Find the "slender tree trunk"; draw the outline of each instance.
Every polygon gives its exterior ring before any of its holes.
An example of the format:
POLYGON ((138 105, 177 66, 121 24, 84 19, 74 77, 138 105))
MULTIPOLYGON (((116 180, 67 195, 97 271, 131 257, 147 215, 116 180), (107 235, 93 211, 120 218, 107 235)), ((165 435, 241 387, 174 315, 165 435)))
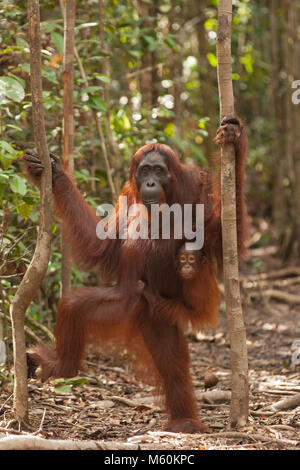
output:
MULTIPOLYGON (((113 201, 116 202, 116 191, 114 182, 112 177, 112 173, 109 159, 105 141, 104 134, 101 126, 101 122, 96 110, 92 109, 90 113, 95 122, 97 131, 101 145, 102 152, 105 164, 108 182, 111 192, 113 201)), ((87 77, 81 60, 75 44, 74 45, 74 53, 80 72, 82 78, 86 89, 89 85, 87 77)), ((60 3, 63 16, 64 14, 64 4, 63 0, 60 0, 60 3)))
POLYGON ((28 0, 29 31, 30 37, 30 60, 33 126, 36 145, 38 153, 44 166, 44 171, 41 180, 41 191, 40 224, 36 247, 32 260, 18 288, 15 296, 11 304, 11 313, 13 336, 14 358, 14 411, 16 420, 24 424, 28 419, 27 365, 26 360, 26 349, 24 327, 24 320, 26 310, 36 294, 46 272, 50 254, 50 247, 52 228, 51 208, 52 198, 52 187, 51 164, 47 147, 42 101, 41 61, 40 52, 40 23, 39 0, 28 0))
POLYGON ((198 64, 200 87, 201 114, 210 118, 207 123, 206 128, 208 135, 204 142, 205 150, 205 155, 207 155, 209 162, 213 161, 212 156, 215 150, 215 147, 213 142, 214 132, 216 125, 215 119, 216 111, 213 98, 215 93, 216 81, 215 71, 208 62, 207 55, 209 52, 209 46, 207 32, 205 29, 204 24, 207 19, 205 5, 197 0, 194 0, 195 15, 196 13, 199 17, 199 23, 196 30, 197 34, 198 64))
MULTIPOLYGON (((151 109, 153 100, 152 95, 152 70, 153 64, 152 59, 152 55, 148 48, 144 52, 141 59, 142 63, 142 70, 143 72, 140 77, 140 81, 142 102, 142 106, 148 113, 151 109)), ((142 0, 138 0, 137 4, 138 6, 138 12, 140 17, 143 18, 143 27, 147 28, 151 28, 151 22, 149 21, 151 9, 149 3, 142 0)))
POLYGON ((283 183, 285 171, 285 161, 282 157, 284 150, 283 140, 284 136, 282 108, 283 108, 280 90, 282 86, 281 82, 280 73, 281 65, 280 65, 279 42, 279 37, 277 17, 277 9, 278 7, 277 0, 269 0, 271 36, 272 66, 272 72, 273 76, 272 85, 273 107, 274 111, 275 131, 275 142, 274 151, 276 163, 274 167, 273 187, 272 191, 273 199, 273 218, 277 233, 281 235, 284 227, 285 210, 284 209, 285 200, 283 183))
MULTIPOLYGON (((151 52, 152 59, 152 68, 151 72, 152 78, 152 107, 157 106, 157 102, 160 92, 160 75, 159 68, 157 65, 158 54, 158 50, 155 50, 151 52)), ((151 0, 150 16, 155 19, 155 24, 157 24, 158 18, 158 14, 159 10, 160 0, 151 0)))
MULTIPOLYGON (((293 134, 293 152, 295 181, 294 188, 294 196, 293 198, 296 216, 294 222, 294 244, 292 252, 296 257, 300 257, 300 141, 299 137, 300 121, 300 104, 296 105, 292 103, 293 123, 294 121, 293 134)), ((300 40, 299 35, 300 13, 300 0, 295 0, 293 7, 293 19, 292 30, 294 43, 292 48, 293 54, 292 62, 293 66, 293 80, 300 80, 300 40)))
MULTIPOLYGON (((1 309, 4 315, 0 320, 0 363, 6 363, 9 367, 9 360, 6 354, 7 328, 7 319, 6 315, 8 311, 8 301, 6 301, 5 293, 0 281, 0 303, 1 309)), ((4 212, 0 229, 0 255, 3 256, 3 244, 4 236, 7 232, 10 224, 10 213, 7 203, 4 207, 4 212)), ((7 255, 0 265, 0 276, 6 266, 7 255)))
MULTIPOLYGON (((75 35, 74 31, 75 25, 75 0, 68 0, 63 3, 64 13, 64 100, 64 113, 63 124, 64 138, 63 159, 65 167, 71 175, 74 170, 74 157, 73 153, 74 141, 74 122, 73 99, 74 77, 74 59, 75 35)), ((70 246, 65 238, 63 230, 61 234, 62 250, 61 277, 61 295, 65 294, 70 290, 71 286, 72 255, 70 246)))
POLYGON ((292 84, 294 80, 299 79, 300 75, 299 62, 299 39, 298 35, 299 13, 299 0, 285 0, 284 5, 285 29, 283 33, 284 69, 286 73, 284 101, 285 107, 285 159, 287 166, 287 174, 292 195, 291 199, 293 203, 287 203, 285 213, 288 213, 289 224, 285 224, 285 230, 281 249, 282 253, 285 257, 299 257, 300 251, 300 232, 299 211, 300 207, 299 196, 299 179, 295 178, 299 175, 299 167, 300 163, 299 148, 297 144, 299 138, 300 106, 295 106, 292 101, 292 84))
MULTIPOLYGON (((112 153, 114 157, 114 165, 116 174, 114 179, 115 185, 115 189, 116 193, 119 193, 121 189, 121 166, 122 160, 120 151, 112 130, 111 125, 111 112, 110 103, 109 84, 105 82, 103 84, 103 97, 106 104, 107 108, 105 116, 106 124, 106 128, 109 146, 112 153)), ((99 22, 99 29, 101 51, 105 51, 104 19, 103 2, 102 0, 98 0, 99 22)), ((104 75, 110 78, 110 68, 108 56, 104 56, 102 60, 102 70, 104 75)))
MULTIPOLYGON (((226 309, 229 329, 231 348, 232 388, 232 395, 230 415, 230 426, 233 428, 245 425, 248 419, 249 393, 248 388, 248 365, 246 339, 246 333, 244 324, 239 285, 239 277, 237 247, 236 204, 235 150, 232 144, 222 147, 221 163, 222 221, 223 259, 226 309)), ((234 115, 234 103, 232 83, 231 56, 231 33, 232 11, 232 0, 219 0, 217 45, 218 67, 218 78, 220 101, 220 113, 221 119, 226 115, 234 115)))
POLYGON ((183 11, 183 4, 179 5, 176 0, 172 0, 172 9, 169 18, 170 24, 176 23, 180 25, 180 29, 177 36, 178 42, 178 48, 173 54, 171 65, 172 77, 174 85, 174 105, 175 117, 174 121, 175 127, 175 134, 176 138, 181 140, 183 137, 183 113, 184 109, 183 102, 181 95, 183 91, 183 86, 182 82, 183 74, 184 50, 184 42, 185 38, 184 34, 183 23, 184 18, 183 11))
MULTIPOLYGON (((95 109, 91 109, 91 115, 94 119, 96 126, 99 138, 101 145, 102 152, 105 164, 107 177, 112 197, 113 202, 116 202, 117 196, 114 181, 113 181, 111 168, 106 145, 100 119, 95 109)), ((88 88, 89 84, 82 62, 78 53, 77 49, 75 47, 75 54, 83 81, 85 87, 88 88)))

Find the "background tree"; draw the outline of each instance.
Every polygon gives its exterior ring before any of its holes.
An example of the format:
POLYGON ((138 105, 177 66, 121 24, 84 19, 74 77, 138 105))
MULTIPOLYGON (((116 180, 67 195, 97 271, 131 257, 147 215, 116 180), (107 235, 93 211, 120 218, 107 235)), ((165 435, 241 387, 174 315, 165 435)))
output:
MULTIPOLYGON (((231 349, 232 391, 230 418, 230 424, 232 428, 244 426, 248 420, 249 395, 248 382, 248 361, 247 356, 246 333, 243 316, 239 283, 238 253, 237 244, 237 223, 236 190, 235 149, 233 144, 226 144, 221 150, 221 211, 224 279, 226 310, 228 321, 231 349)), ((218 81, 220 100, 220 122, 226 116, 235 116, 233 90, 232 84, 231 51, 232 0, 219 0, 218 17, 217 49, 218 71, 218 81)))
POLYGON ((30 264, 17 290, 11 305, 11 312, 14 352, 14 404, 15 418, 20 424, 24 424, 28 418, 27 387, 27 369, 24 325, 25 311, 34 297, 46 272, 49 260, 52 228, 52 214, 51 210, 52 190, 51 164, 47 147, 42 100, 41 66, 40 51, 40 23, 39 0, 30 0, 28 4, 29 31, 30 37, 30 63, 34 136, 37 149, 44 167, 44 171, 41 183, 40 195, 41 199, 39 231, 35 251, 30 264))
MULTIPOLYGON (((64 87, 63 116, 63 160, 65 168, 67 168, 69 173, 72 175, 74 171, 74 157, 73 153, 74 141, 74 117, 73 100, 74 78, 74 53, 75 43, 74 39, 75 15, 75 0, 68 0, 62 3, 62 8, 64 23, 64 46, 63 65, 64 69, 63 76, 64 87)), ((71 276, 72 262, 71 249, 66 241, 62 230, 62 263, 61 294, 65 294, 70 288, 71 284, 71 276)))

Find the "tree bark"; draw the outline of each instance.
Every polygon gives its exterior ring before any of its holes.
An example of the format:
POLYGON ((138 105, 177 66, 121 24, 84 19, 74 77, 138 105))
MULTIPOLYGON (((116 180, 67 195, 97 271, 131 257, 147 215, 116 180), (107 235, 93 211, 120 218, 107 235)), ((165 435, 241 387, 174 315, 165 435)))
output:
POLYGON ((292 83, 299 78, 299 62, 300 42, 298 32, 300 0, 288 0, 284 3, 285 13, 284 52, 284 67, 286 74, 285 108, 286 114, 285 118, 286 124, 286 140, 285 159, 287 162, 288 169, 287 173, 291 190, 293 203, 286 206, 290 208, 289 220, 291 223, 291 230, 290 239, 284 254, 290 257, 294 257, 298 258, 300 254, 300 220, 299 216, 300 204, 299 176, 300 176, 299 134, 300 116, 300 105, 295 105, 292 101, 292 83))
MULTIPOLYGON (((75 25, 75 0, 68 0, 61 5, 64 9, 64 97, 64 106, 63 129, 64 141, 63 156, 64 166, 70 174, 73 174, 74 168, 74 122, 73 99, 74 77, 74 59, 75 35, 74 31, 75 25)), ((72 258, 71 249, 62 230, 61 237, 62 252, 61 275, 61 295, 67 294, 71 287, 71 280, 72 258)))
MULTIPOLYGON (((246 425, 248 418, 249 395, 248 384, 248 365, 246 339, 246 333, 244 324, 240 294, 237 246, 236 203, 235 150, 233 145, 229 144, 222 148, 221 159, 222 227, 223 256, 225 296, 227 317, 229 329, 231 350, 232 386, 232 396, 230 414, 230 427, 234 428, 246 425)), ((217 46, 218 68, 218 79, 220 102, 220 113, 221 119, 226 115, 234 115, 234 103, 232 81, 231 58, 231 33, 232 11, 232 0, 219 0, 217 46)))
MULTIPOLYGON (((294 119, 294 125, 293 129, 294 135, 293 147, 294 151, 294 169, 295 175, 294 196, 296 220, 294 220, 295 230, 295 246, 293 252, 293 254, 300 258, 300 183, 300 141, 299 137, 300 121, 300 104, 296 105, 292 103, 294 119)), ((294 41, 294 44, 292 48, 294 54, 292 59, 293 67, 293 76, 294 80, 300 80, 300 42, 299 33, 300 13, 300 0, 295 0, 293 8, 294 14, 293 21, 294 21, 292 29, 294 41)))
POLYGON ((275 142, 274 151, 276 163, 274 167, 273 187, 272 190, 273 202, 272 206, 273 210, 273 220, 278 234, 281 235, 284 227, 285 210, 284 209, 285 202, 283 181, 285 173, 285 159, 281 158, 284 151, 283 138, 284 133, 283 124, 284 122, 282 114, 282 110, 283 106, 280 89, 282 86, 280 75, 281 63, 280 65, 279 42, 277 15, 276 11, 278 7, 277 0, 269 0, 270 23, 271 31, 271 47, 272 69, 273 78, 272 83, 272 90, 275 128, 275 142))
POLYGON ((200 92, 201 112, 202 116, 208 116, 209 120, 206 125, 206 129, 208 133, 208 137, 204 140, 203 145, 205 149, 205 155, 207 155, 210 163, 211 157, 214 153, 215 149, 213 141, 213 135, 216 124, 216 110, 214 102, 214 96, 216 84, 216 80, 215 71, 208 62, 207 55, 209 52, 209 46, 207 32, 204 26, 205 22, 208 18, 205 6, 202 2, 198 2, 198 0, 194 0, 195 12, 199 17, 199 23, 196 30, 197 34, 197 51, 200 86, 200 92))
MULTIPOLYGON (((140 80, 141 92, 142 106, 148 113, 152 108, 153 99, 152 95, 153 93, 152 80, 152 70, 153 64, 152 55, 148 48, 144 52, 141 59, 142 65, 141 65, 143 72, 141 75, 140 80)), ((137 4, 139 16, 143 19, 143 27, 149 29, 151 28, 150 13, 151 8, 149 3, 142 0, 138 0, 137 4)))
MULTIPOLYGON (((103 97, 106 104, 107 108, 105 115, 106 123, 106 128, 109 146, 111 151, 114 156, 115 178, 115 190, 118 195, 121 189, 121 165, 122 159, 120 151, 111 127, 111 121, 109 84, 105 82, 103 84, 103 97)), ((99 24, 100 45, 103 52, 105 50, 104 19, 103 2, 102 0, 98 0, 99 24)), ((103 56, 102 61, 102 73, 108 77, 110 76, 110 67, 109 60, 107 56, 103 56)))
POLYGON ((28 419, 27 365, 26 360, 26 349, 24 327, 25 312, 35 295, 46 272, 49 260, 52 228, 52 187, 51 164, 47 147, 42 101, 41 61, 40 52, 40 17, 38 0, 28 0, 29 31, 30 37, 30 59, 32 102, 32 112, 35 141, 38 153, 44 166, 44 171, 41 180, 41 187, 40 224, 35 251, 31 262, 18 288, 11 305, 11 310, 14 356, 14 412, 16 420, 24 424, 28 419))

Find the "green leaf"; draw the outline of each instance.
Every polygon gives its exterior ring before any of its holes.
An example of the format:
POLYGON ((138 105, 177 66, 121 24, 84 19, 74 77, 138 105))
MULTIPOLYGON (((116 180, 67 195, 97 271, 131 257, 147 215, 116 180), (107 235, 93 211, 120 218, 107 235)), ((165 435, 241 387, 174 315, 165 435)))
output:
POLYGON ((159 5, 159 7, 160 11, 164 13, 168 13, 172 7, 171 3, 164 3, 166 4, 159 5))
POLYGON ((90 22, 86 23, 83 23, 78 26, 77 25, 75 29, 78 30, 85 28, 91 27, 98 26, 98 22, 90 22))
POLYGON ((77 377, 79 376, 67 379, 63 378, 59 378, 52 381, 51 382, 55 387, 55 392, 61 394, 68 394, 72 393, 72 387, 78 385, 76 386, 81 385, 89 381, 88 380, 88 379, 84 377, 77 377))
POLYGON ((101 86, 90 86, 88 87, 83 89, 80 93, 81 95, 85 93, 91 93, 102 90, 104 88, 101 86))
POLYGON ((207 117, 202 117, 204 118, 200 118, 198 122, 198 127, 201 129, 206 129, 207 123, 209 120, 209 118, 207 117))
POLYGON ((27 73, 30 73, 30 65, 29 63, 25 63, 21 65, 22 70, 27 73))
POLYGON ((27 41, 20 37, 18 37, 17 36, 16 41, 17 46, 22 47, 28 49, 29 52, 29 43, 28 45, 27 41))
POLYGON ((129 50, 128 53, 133 57, 139 59, 141 56, 141 51, 135 50, 129 50))
POLYGON ((5 127, 9 128, 22 132, 24 132, 24 130, 20 127, 16 125, 12 124, 7 124, 7 126, 5 127))
POLYGON ((210 18, 205 21, 204 26, 206 30, 215 30, 216 26, 216 19, 214 18, 210 18))
POLYGON ((110 83, 111 81, 110 77, 107 76, 103 74, 95 74, 95 78, 105 83, 110 83))
POLYGON ((59 53, 63 55, 64 47, 64 40, 62 35, 56 32, 51 32, 51 39, 55 46, 59 52, 59 53))
POLYGON ((168 123, 166 127, 164 129, 164 133, 169 137, 173 137, 174 135, 175 130, 175 126, 174 123, 170 122, 171 123, 168 123))
POLYGON ((5 183, 8 182, 9 178, 10 177, 6 174, 2 173, 0 173, 0 183, 1 181, 5 183))
POLYGON ((23 178, 18 175, 15 175, 10 179, 9 184, 13 192, 18 194, 25 195, 27 191, 26 183, 24 178, 23 178))
POLYGON ((254 73, 253 72, 253 65, 254 61, 252 56, 251 53, 248 53, 243 56, 239 58, 239 62, 243 64, 247 73, 250 74, 254 73))
POLYGON ((16 151, 12 146, 5 141, 0 141, 0 147, 7 152, 15 156, 17 152, 16 151))
POLYGON ((5 76, 1 76, 3 77, 0 77, 0 95, 3 94, 7 96, 10 99, 16 102, 22 102, 24 98, 25 94, 24 88, 22 86, 20 82, 12 77, 5 76))
POLYGON ((68 394, 72 393, 72 385, 62 385, 64 386, 55 387, 55 392, 59 394, 68 394))
POLYGON ((55 71, 53 70, 47 71, 43 69, 42 72, 42 76, 51 82, 51 83, 56 84, 58 83, 57 77, 55 71))
POLYGON ((217 56, 213 53, 208 53, 207 56, 207 58, 209 62, 212 67, 217 67, 217 56))
POLYGON ((63 26, 57 23, 58 22, 53 23, 41 22, 40 26, 41 30, 41 31, 50 32, 56 30, 54 29, 59 29, 63 30, 63 26))
POLYGON ((77 376, 72 378, 66 379, 65 380, 66 384, 76 386, 84 384, 88 382, 88 379, 85 377, 81 377, 77 376))
POLYGON ((16 207, 18 214, 22 216, 25 220, 28 218, 32 211, 34 207, 35 206, 27 204, 23 201, 21 201, 16 207))
POLYGON ((107 106, 105 102, 101 97, 97 95, 98 96, 90 96, 90 99, 85 103, 88 104, 93 108, 99 111, 105 112, 107 110, 107 106))
POLYGON ((169 35, 164 38, 164 40, 165 44, 169 47, 175 51, 176 51, 178 46, 177 44, 171 35, 169 35))
POLYGON ((149 51, 151 52, 155 51, 158 47, 159 45, 159 41, 155 38, 153 36, 145 35, 144 38, 149 45, 149 51))

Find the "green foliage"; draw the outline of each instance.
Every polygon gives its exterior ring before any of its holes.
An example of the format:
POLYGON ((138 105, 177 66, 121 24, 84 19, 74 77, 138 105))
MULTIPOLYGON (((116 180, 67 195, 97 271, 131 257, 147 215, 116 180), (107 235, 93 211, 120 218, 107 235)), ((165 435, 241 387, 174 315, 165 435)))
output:
MULTIPOLYGON (((75 154, 75 180, 91 205, 96 208, 100 203, 110 202, 111 198, 100 140, 92 113, 96 112, 100 118, 106 146, 113 170, 112 175, 123 184, 128 176, 129 161, 135 150, 146 142, 157 141, 171 145, 184 161, 206 167, 214 150, 212 143, 213 135, 218 124, 219 108, 216 67, 217 0, 210 0, 204 4, 195 0, 190 2, 164 0, 159 2, 157 11, 151 0, 147 1, 151 13, 145 19, 139 15, 136 2, 109 0, 104 2, 105 34, 103 47, 100 40, 97 2, 81 2, 77 2, 76 47, 88 82, 88 86, 77 61, 74 62, 75 154), (149 110, 142 105, 141 84, 146 54, 150 54, 153 103, 149 110), (108 122, 122 158, 118 161, 111 144, 108 122), (109 64, 109 72, 103 67, 105 58, 109 64), (109 100, 104 97, 108 88, 109 100)), ((39 220, 39 191, 25 180, 19 160, 24 148, 34 148, 31 107, 28 23, 25 3, 8 0, 1 3, 1 21, 3 25, 0 46, 1 70, 0 85, 0 222, 9 219, 0 238, 0 254, 9 256, 2 273, 1 285, 6 299, 2 308, 6 312, 23 273, 30 261, 35 246, 36 226, 39 220)), ((263 111, 268 115, 272 100, 271 65, 267 52, 270 41, 268 13, 260 1, 237 0, 234 4, 232 47, 233 80, 240 114, 248 120, 251 145, 249 164, 263 188, 259 197, 265 202, 269 199, 273 158, 270 149, 270 134, 274 133, 274 125, 269 120, 256 117, 263 111)), ((49 150, 59 155, 62 153, 63 89, 63 24, 59 2, 41 0, 43 103, 46 116, 46 128, 49 150)), ((60 268, 61 252, 58 228, 54 223, 52 253, 47 274, 38 296, 28 310, 28 315, 39 322, 46 318, 52 323, 60 289, 60 268)), ((91 282, 86 274, 72 267, 72 283, 76 286, 91 282)), ((285 18, 280 12, 279 17, 281 28, 285 18)))
POLYGON ((19 103, 23 101, 25 95, 24 86, 24 82, 17 78, 18 77, 8 76, 4 77, 0 77, 0 95, 3 95, 4 100, 6 96, 6 98, 16 102, 19 103))
POLYGON ((74 386, 80 386, 88 382, 88 379, 84 377, 76 377, 68 379, 59 378, 52 381, 51 380, 51 384, 53 384, 55 388, 55 392, 58 394, 68 394, 72 393, 72 390, 74 386))

